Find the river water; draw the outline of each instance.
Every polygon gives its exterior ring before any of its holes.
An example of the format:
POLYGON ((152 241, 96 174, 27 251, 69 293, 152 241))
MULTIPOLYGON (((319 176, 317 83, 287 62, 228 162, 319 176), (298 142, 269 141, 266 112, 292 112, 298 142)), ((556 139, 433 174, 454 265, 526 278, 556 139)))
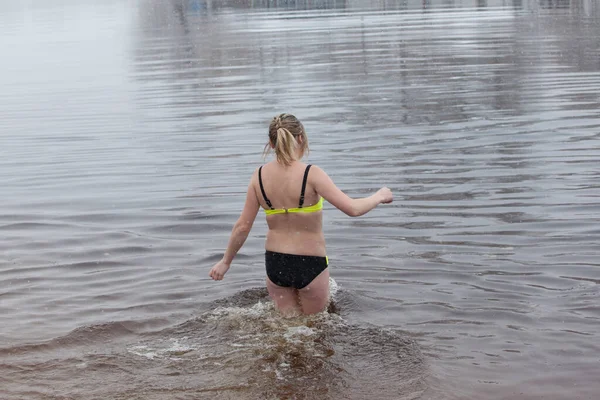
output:
POLYGON ((595 399, 600 388, 600 167, 600 6, 594 0, 414 1, 326 1, 75 0, 28 1, 0 3, 0 306, 0 399, 25 399, 595 399), (360 197, 386 184, 395 192, 395 201, 354 220, 325 204, 324 225, 331 265, 333 303, 328 312, 313 317, 284 320, 276 314, 264 291, 264 218, 260 214, 249 238, 223 282, 212 282, 206 274, 224 250, 231 227, 242 208, 248 178, 259 164, 271 117, 280 112, 295 113, 305 124, 312 148, 308 161, 322 167, 347 194, 360 197))

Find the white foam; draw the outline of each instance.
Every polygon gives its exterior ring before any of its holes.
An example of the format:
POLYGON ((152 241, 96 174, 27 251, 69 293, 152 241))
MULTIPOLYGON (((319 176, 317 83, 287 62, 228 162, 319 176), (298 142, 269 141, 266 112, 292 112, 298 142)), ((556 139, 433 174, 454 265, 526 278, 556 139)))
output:
POLYGON ((144 345, 140 345, 138 346, 134 346, 127 350, 131 353, 139 356, 145 357, 151 360, 157 357, 158 357, 158 353, 148 348, 149 347, 144 345))
POLYGON ((179 339, 169 339, 169 345, 163 348, 151 348, 146 345, 138 345, 130 347, 128 350, 129 353, 150 359, 151 360, 158 358, 163 358, 168 357, 174 359, 172 356, 179 356, 194 350, 194 348, 190 346, 179 343, 179 339))
POLYGON ((273 311, 274 309, 273 303, 269 302, 265 303, 259 301, 259 302, 251 307, 246 308, 242 307, 219 307, 210 312, 207 316, 211 319, 217 319, 228 316, 232 316, 247 317, 255 319, 264 317, 268 313, 273 311))
POLYGON ((287 331, 283 335, 283 336, 287 342, 297 344, 302 343, 305 338, 316 334, 316 331, 313 329, 303 325, 300 326, 288 327, 287 331))
POLYGON ((335 280, 331 277, 329 279, 329 294, 331 299, 333 299, 338 291, 339 290, 339 286, 335 280))
POLYGON ((282 373, 277 369, 275 370, 276 378, 279 380, 285 380, 285 379, 282 373))
POLYGON ((316 334, 315 330, 309 327, 302 325, 303 326, 290 327, 287 329, 287 333, 283 336, 291 336, 295 335, 302 336, 310 336, 316 334))
POLYGON ((194 350, 192 347, 185 345, 181 344, 178 339, 170 339, 171 343, 171 347, 168 348, 164 350, 164 353, 172 354, 177 355, 181 355, 194 350))

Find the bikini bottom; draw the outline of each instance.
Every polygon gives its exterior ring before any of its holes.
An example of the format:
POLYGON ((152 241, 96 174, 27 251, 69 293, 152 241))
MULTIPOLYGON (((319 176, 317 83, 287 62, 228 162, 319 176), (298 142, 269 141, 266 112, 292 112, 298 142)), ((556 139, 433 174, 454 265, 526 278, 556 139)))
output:
POLYGON ((266 272, 268 277, 275 285, 283 287, 292 287, 296 289, 302 289, 308 285, 322 272, 328 267, 328 257, 297 255, 267 251, 266 250, 265 257, 266 272))

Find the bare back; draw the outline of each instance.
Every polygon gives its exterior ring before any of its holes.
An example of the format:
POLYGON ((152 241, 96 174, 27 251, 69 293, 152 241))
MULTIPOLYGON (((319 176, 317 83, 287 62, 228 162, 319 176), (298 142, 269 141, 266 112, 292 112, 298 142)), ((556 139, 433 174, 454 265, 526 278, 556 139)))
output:
MULTIPOLYGON (((305 255, 326 256, 325 242, 322 227, 322 211, 307 213, 290 213, 267 215, 268 232, 266 242, 266 250, 283 253, 305 255)), ((277 209, 282 208, 298 208, 303 179, 307 165, 297 161, 288 166, 273 161, 262 167, 262 181, 265 192, 273 207, 277 209)), ((317 203, 320 199, 313 184, 309 172, 304 198, 304 206, 310 206, 317 203)), ((263 197, 258 179, 253 179, 253 185, 258 201, 265 210, 270 208, 263 197)))

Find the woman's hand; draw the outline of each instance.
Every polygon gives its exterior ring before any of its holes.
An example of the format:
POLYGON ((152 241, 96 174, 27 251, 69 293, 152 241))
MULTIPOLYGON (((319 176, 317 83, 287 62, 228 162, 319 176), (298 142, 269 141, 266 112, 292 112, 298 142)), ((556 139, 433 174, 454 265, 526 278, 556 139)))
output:
POLYGON ((386 187, 383 187, 377 192, 380 197, 380 202, 384 204, 392 203, 393 199, 393 195, 390 189, 386 187))
POLYGON ((213 266, 209 273, 209 276, 214 280, 222 280, 225 274, 229 269, 231 265, 226 263, 222 260, 213 266))

